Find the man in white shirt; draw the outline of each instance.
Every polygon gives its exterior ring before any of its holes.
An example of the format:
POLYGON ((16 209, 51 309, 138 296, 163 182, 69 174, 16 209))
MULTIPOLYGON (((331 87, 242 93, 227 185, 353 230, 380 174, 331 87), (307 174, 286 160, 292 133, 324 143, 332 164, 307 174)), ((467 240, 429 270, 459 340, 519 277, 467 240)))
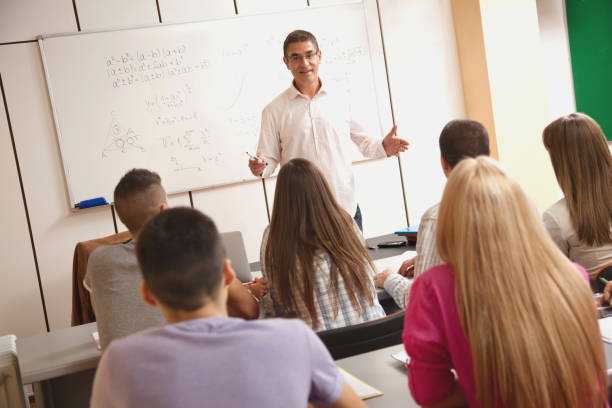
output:
POLYGON ((284 42, 284 62, 292 74, 294 79, 291 86, 266 106, 263 111, 260 137, 257 151, 260 160, 249 158, 249 167, 253 175, 266 177, 272 174, 278 164, 282 165, 294 158, 305 158, 315 163, 325 176, 339 204, 350 214, 354 214, 359 227, 362 228, 360 210, 356 201, 354 176, 352 171, 350 158, 344 147, 349 138, 355 143, 363 155, 372 158, 380 158, 399 154, 408 148, 409 142, 396 136, 396 126, 382 139, 373 139, 368 136, 364 128, 350 118, 346 101, 339 99, 321 80, 318 74, 318 70, 322 55, 315 37, 309 31, 297 30, 289 34, 284 42))

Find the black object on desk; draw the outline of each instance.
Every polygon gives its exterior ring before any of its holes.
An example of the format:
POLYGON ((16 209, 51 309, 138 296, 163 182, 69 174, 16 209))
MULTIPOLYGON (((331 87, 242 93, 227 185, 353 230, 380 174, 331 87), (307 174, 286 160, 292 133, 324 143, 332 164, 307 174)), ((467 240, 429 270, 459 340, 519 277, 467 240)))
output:
POLYGON ((377 244, 378 248, 394 248, 405 247, 408 243, 404 240, 397 240, 393 241, 385 241, 377 244))

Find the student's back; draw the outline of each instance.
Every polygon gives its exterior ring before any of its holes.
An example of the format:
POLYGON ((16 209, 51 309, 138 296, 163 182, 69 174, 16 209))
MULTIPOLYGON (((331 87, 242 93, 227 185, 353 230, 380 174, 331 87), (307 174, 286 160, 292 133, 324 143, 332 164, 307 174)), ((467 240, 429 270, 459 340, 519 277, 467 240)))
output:
POLYGON ((205 406, 216 407, 304 407, 307 401, 328 405, 338 400, 344 381, 325 348, 313 332, 299 320, 272 319, 257 321, 246 321, 234 318, 213 317, 176 323, 160 329, 153 329, 112 343, 99 367, 94 390, 113 390, 108 393, 93 392, 92 406, 140 406, 149 408, 178 406, 185 407, 205 406))
POLYGON ((543 222, 551 237, 564 254, 584 267, 591 276, 595 275, 600 268, 612 263, 612 156, 603 132, 597 123, 587 115, 575 113, 556 119, 543 130, 543 142, 549 154, 559 184, 565 196, 543 213, 543 222))
POLYGON ((111 341, 151 327, 160 327, 165 324, 165 320, 160 310, 149 306, 142 301, 138 292, 142 279, 135 251, 135 239, 127 242, 110 246, 102 246, 93 251, 89 259, 84 284, 91 292, 94 300, 97 323, 101 346, 104 350, 111 341))
POLYGON ((273 211, 269 228, 264 232, 261 254, 262 271, 270 286, 270 295, 264 298, 264 316, 300 317, 314 330, 323 330, 351 325, 382 317, 386 314, 378 301, 373 281, 374 267, 357 226, 350 215, 340 207, 320 170, 310 161, 303 159, 293 159, 282 166, 277 180, 273 211))

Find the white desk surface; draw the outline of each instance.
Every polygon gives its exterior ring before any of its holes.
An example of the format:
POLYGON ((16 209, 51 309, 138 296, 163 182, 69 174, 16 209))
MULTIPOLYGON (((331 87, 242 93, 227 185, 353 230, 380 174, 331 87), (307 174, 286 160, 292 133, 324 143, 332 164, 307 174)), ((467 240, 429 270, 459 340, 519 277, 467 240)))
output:
POLYGON ((367 407, 394 407, 415 408, 420 407, 413 400, 408 387, 406 371, 404 364, 390 356, 393 354, 403 350, 403 345, 401 344, 342 359, 336 361, 337 365, 356 377, 383 392, 382 396, 377 397, 365 400, 367 407))
POLYGON ((46 380, 69 374, 86 370, 96 367, 102 353, 97 350, 91 336, 92 332, 97 331, 96 322, 82 325, 23 338, 17 340, 18 359, 23 383, 28 384, 46 380))

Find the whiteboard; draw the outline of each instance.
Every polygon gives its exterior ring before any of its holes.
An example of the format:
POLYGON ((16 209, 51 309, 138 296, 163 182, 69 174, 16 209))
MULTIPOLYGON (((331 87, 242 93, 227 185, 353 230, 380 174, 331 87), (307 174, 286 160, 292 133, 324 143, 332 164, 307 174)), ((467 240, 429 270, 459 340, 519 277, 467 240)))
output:
MULTIPOLYGON (((323 56, 319 71, 324 83, 346 95, 352 115, 378 138, 382 132, 368 39, 366 11, 360 2, 327 7, 314 7, 296 11, 262 15, 242 16, 210 21, 45 37, 39 41, 55 120, 67 187, 72 205, 84 200, 102 196, 110 202, 115 185, 123 174, 131 168, 145 168, 158 172, 169 194, 254 179, 247 166, 246 151, 255 152, 259 133, 261 110, 276 96, 290 86, 292 76, 282 61, 282 44, 287 34, 297 28, 309 30, 317 37, 323 56)), ((360 157, 355 150, 351 155, 355 160, 360 157)))

